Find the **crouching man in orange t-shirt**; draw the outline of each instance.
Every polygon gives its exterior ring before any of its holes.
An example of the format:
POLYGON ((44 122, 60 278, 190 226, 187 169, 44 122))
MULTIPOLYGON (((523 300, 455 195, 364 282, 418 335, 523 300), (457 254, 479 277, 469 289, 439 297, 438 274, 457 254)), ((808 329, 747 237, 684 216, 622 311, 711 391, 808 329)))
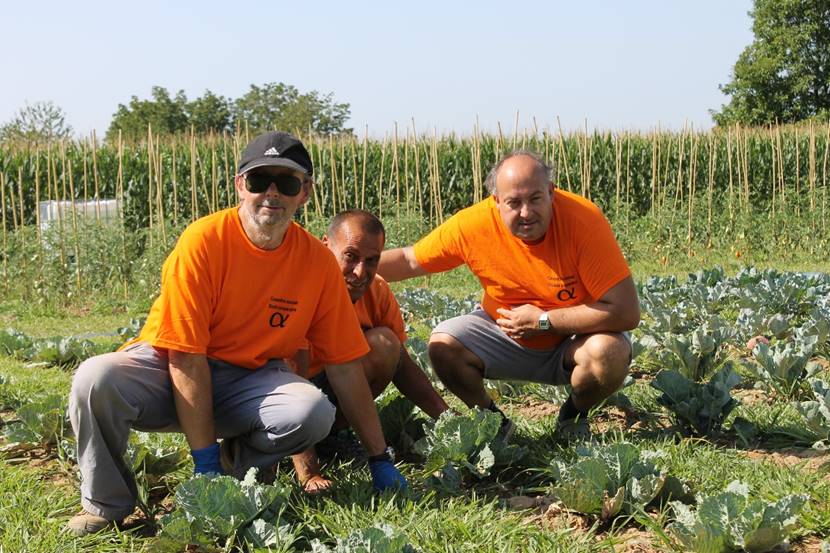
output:
MULTIPOLYGON (((385 230, 380 220, 369 212, 355 209, 339 213, 330 223, 323 241, 335 256, 345 281, 350 297, 370 350, 361 360, 365 377, 374 398, 379 396, 391 382, 407 397, 432 418, 436 418, 449 407, 435 390, 422 370, 410 357, 404 345, 407 338, 399 305, 386 281, 375 274, 385 242, 385 230)), ((325 363, 315 347, 300 350, 295 358, 296 371, 322 389, 335 405, 339 405, 341 392, 332 389, 325 363)), ((298 478, 307 492, 316 493, 330 488, 331 482, 321 475, 316 453, 314 447, 293 457, 298 478)), ((332 430, 342 430, 350 423, 339 408, 332 430)))
MULTIPOLYGON (((335 408, 320 390, 290 370, 284 360, 309 342, 327 367, 328 380, 340 399, 340 409, 356 430, 369 455, 381 455, 387 448, 360 359, 369 351, 336 260, 322 243, 291 220, 298 208, 308 200, 314 167, 303 143, 287 133, 270 132, 255 138, 242 153, 235 182, 240 204, 196 220, 182 234, 162 269, 161 291, 138 338, 115 352, 86 359, 74 376, 68 413, 77 439, 83 511, 68 522, 69 529, 78 536, 106 529, 133 512, 136 498, 135 481, 123 458, 131 429, 183 432, 191 449, 195 473, 225 473, 241 478, 251 466, 267 470, 280 458, 301 452, 327 435, 335 417, 335 408)), ((406 481, 391 461, 380 459, 370 465, 375 488, 406 487, 406 481)))
MULTIPOLYGON (((626 332, 639 324, 639 303, 630 271, 607 221, 592 201, 555 188, 551 180, 551 169, 533 152, 515 151, 500 159, 487 177, 490 197, 457 213, 413 246, 383 252, 378 272, 390 282, 451 269, 465 263, 478 278, 484 291, 480 310, 442 322, 433 330, 428 349, 434 370, 447 387, 469 406, 477 406, 501 413, 484 389, 483 378, 521 380, 572 386, 572 393, 560 410, 555 434, 562 440, 590 438, 587 412, 620 387, 627 373, 632 349, 626 332)), ((504 416, 501 434, 506 437, 513 432, 513 424, 504 416)))

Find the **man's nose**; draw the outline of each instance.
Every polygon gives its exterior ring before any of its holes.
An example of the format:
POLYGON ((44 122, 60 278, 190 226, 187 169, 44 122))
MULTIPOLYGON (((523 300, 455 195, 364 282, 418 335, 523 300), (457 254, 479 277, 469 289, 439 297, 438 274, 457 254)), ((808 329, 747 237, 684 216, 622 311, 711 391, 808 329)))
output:
POLYGON ((355 276, 359 279, 363 279, 366 273, 366 268, 365 263, 361 261, 361 262, 356 263, 353 267, 352 271, 355 276))
POLYGON ((524 219, 525 218, 527 218, 530 214, 530 205, 525 203, 524 202, 521 206, 520 211, 520 217, 524 219))

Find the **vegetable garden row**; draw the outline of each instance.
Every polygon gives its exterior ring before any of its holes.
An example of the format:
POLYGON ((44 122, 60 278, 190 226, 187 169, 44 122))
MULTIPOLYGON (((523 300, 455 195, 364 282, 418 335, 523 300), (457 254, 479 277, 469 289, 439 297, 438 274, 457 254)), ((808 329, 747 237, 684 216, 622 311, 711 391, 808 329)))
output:
MULTIPOLYGON (((186 445, 178 436, 135 433, 126 456, 138 479, 142 525, 151 529, 141 543, 151 550, 182 550, 185 544, 197 544, 202 550, 423 551, 463 550, 473 535, 458 535, 440 544, 421 521, 437 510, 446 520, 465 503, 486 510, 495 502, 493 514, 518 527, 476 550, 508 551, 515 532, 526 550, 620 550, 616 536, 633 530, 646 537, 629 551, 768 551, 790 540, 799 551, 820 551, 830 529, 830 276, 747 268, 730 277, 721 269, 699 271, 682 282, 673 277, 654 277, 638 283, 644 320, 634 334, 634 363, 628 383, 594 415, 598 440, 573 447, 552 442, 554 406, 567 396, 561 389, 525 383, 493 383, 492 392, 519 423, 519 433, 507 445, 496 440, 500 417, 489 412, 447 413, 433 423, 394 391, 378 400, 385 432, 403 457, 402 467, 413 485, 407 497, 369 498, 350 480, 327 499, 303 499, 285 463, 274 485, 257 484, 254 473, 240 483, 228 477, 191 477, 186 445), (374 522, 321 522, 329 503, 343 503, 345 509, 365 509, 374 522), (804 463, 781 470, 772 469, 777 449, 803 454, 804 463), (758 461, 739 464, 751 454, 758 461)), ((16 464, 44 454, 74 480, 74 449, 65 416, 67 390, 34 393, 26 379, 60 365, 69 370, 88 354, 110 348, 139 329, 140 319, 120 329, 98 336, 38 338, 13 330, 0 331, 0 354, 27 368, 0 381, 3 434, 1 455, 16 464)), ((470 309, 476 298, 459 299, 419 288, 403 290, 399 295, 409 329, 411 353, 429 373, 424 341, 434 323, 470 309)), ((334 459, 329 468, 336 474, 361 473, 360 463, 334 459)))

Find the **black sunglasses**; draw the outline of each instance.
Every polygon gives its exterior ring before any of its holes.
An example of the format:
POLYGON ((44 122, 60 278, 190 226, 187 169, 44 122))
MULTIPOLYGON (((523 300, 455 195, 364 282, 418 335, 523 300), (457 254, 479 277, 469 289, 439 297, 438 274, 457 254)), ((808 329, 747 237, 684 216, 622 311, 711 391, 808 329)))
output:
POLYGON ((245 175, 246 186, 247 190, 253 193, 262 193, 268 190, 272 182, 275 185, 280 194, 287 196, 296 196, 300 192, 303 182, 295 176, 290 174, 284 173, 273 175, 266 173, 254 172, 250 172, 245 175))

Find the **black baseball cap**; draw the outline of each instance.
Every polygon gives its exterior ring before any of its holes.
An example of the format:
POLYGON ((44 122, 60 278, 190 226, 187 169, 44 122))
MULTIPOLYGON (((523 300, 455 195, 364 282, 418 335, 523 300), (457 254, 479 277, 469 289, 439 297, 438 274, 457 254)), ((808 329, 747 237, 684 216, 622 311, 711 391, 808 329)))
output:
POLYGON ((269 132, 258 136, 247 145, 241 156, 238 167, 238 174, 242 174, 255 168, 267 166, 274 166, 287 167, 304 173, 310 177, 313 173, 313 165, 309 154, 302 142, 292 135, 285 132, 269 132))

